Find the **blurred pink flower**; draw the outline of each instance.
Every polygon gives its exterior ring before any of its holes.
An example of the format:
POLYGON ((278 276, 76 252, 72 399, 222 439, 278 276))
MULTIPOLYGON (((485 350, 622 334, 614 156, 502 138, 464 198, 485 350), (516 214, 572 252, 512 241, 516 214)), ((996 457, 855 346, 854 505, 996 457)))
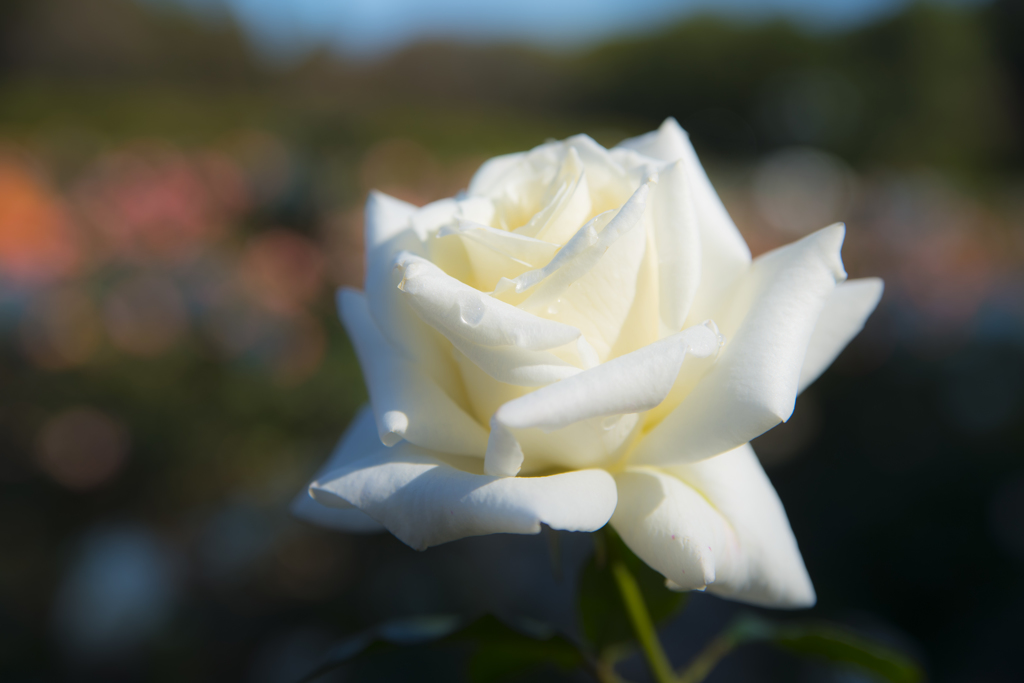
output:
POLYGON ((119 151, 101 159, 76 188, 77 205, 96 231, 102 244, 112 256, 130 261, 171 263, 189 260, 205 246, 217 240, 247 204, 245 185, 240 171, 228 157, 214 154, 188 155, 176 151, 147 149, 119 151))

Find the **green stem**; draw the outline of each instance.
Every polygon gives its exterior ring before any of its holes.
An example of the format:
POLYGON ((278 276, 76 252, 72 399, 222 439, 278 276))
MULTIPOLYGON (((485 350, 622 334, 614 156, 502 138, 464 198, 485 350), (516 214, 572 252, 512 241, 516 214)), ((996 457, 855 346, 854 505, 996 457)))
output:
POLYGON ((614 560, 611 564, 611 569, 636 635, 644 651, 655 679, 659 683, 676 683, 672 666, 662 647, 639 587, 631 572, 621 560, 614 560))

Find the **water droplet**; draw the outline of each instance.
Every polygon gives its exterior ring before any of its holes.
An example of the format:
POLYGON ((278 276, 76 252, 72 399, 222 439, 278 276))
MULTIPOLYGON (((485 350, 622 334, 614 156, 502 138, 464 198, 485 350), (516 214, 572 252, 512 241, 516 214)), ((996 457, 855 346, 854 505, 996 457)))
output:
POLYGON ((475 296, 469 293, 461 293, 458 298, 459 313, 461 321, 465 324, 471 327, 475 327, 481 324, 485 315, 485 307, 479 296, 475 296))
POLYGON ((555 305, 549 305, 546 310, 547 314, 552 315, 557 315, 559 310, 555 305))

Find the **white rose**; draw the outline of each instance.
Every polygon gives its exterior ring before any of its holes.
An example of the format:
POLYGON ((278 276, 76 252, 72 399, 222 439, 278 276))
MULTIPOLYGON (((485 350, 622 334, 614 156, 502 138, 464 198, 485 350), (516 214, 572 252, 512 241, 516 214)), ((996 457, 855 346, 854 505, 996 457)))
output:
POLYGON ((495 533, 538 533, 542 523, 561 530, 594 531, 610 522, 630 548, 678 590, 699 589, 753 604, 796 607, 813 605, 816 597, 780 501, 748 442, 790 416, 797 394, 824 370, 858 331, 880 298, 883 283, 875 278, 847 282, 839 254, 845 228, 837 224, 751 261, 749 250, 710 184, 684 131, 670 118, 657 130, 607 150, 585 135, 490 160, 479 169, 465 194, 419 208, 374 192, 366 209, 367 272, 364 292, 342 289, 338 304, 368 384, 372 409, 363 409, 296 509, 299 515, 338 528, 363 531, 383 527, 417 550, 467 536, 495 533))

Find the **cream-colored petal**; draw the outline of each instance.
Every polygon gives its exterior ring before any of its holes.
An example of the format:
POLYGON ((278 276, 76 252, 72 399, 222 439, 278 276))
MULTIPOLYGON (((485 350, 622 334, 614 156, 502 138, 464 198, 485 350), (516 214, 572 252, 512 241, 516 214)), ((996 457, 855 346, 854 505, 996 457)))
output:
POLYGON ((368 196, 365 211, 365 246, 368 251, 375 249, 411 226, 411 218, 418 208, 413 205, 373 189, 368 196))
POLYGON ((799 241, 759 257, 731 295, 730 304, 714 318, 727 342, 717 362, 682 402, 641 440, 634 456, 636 463, 653 464, 694 462, 735 448, 790 417, 794 406, 801 370, 811 336, 825 303, 839 280, 846 279, 839 254, 845 229, 838 224, 815 233, 799 241))
POLYGON ((547 264, 557 252, 561 244, 553 243, 473 222, 463 220, 440 232, 439 236, 456 234, 491 251, 523 264, 530 268, 539 268, 547 264))
POLYGON ((514 166, 521 165, 528 152, 518 152, 490 158, 476 172, 470 182, 467 192, 468 196, 489 196, 504 185, 504 178, 514 166))
MULTIPOLYGON (((579 328, 600 359, 608 357, 623 331, 623 326, 632 310, 647 246, 647 234, 643 228, 643 217, 651 182, 643 183, 618 212, 601 214, 578 231, 547 266, 524 274, 503 286, 526 295, 518 307, 540 316, 559 320, 579 328)), ((495 293, 500 298, 503 288, 500 284, 495 293)))
POLYGON ((816 597, 782 504, 749 445, 744 446, 697 464, 667 468, 630 468, 616 476, 619 501, 611 522, 626 544, 649 565, 664 575, 671 587, 683 590, 701 589, 733 600, 771 607, 794 608, 811 607, 816 597))
MULTIPOLYGON (((313 500, 307 487, 292 500, 291 512, 295 516, 317 525, 342 531, 357 533, 365 533, 383 531, 384 527, 361 511, 353 507, 328 507, 313 500)), ((367 405, 360 410, 350 424, 329 458, 319 469, 313 481, 328 472, 339 469, 347 464, 379 450, 381 446, 378 436, 372 409, 367 405)))
POLYGON ((839 354, 862 329, 867 319, 877 306, 884 289, 883 282, 877 278, 865 278, 840 283, 826 302, 812 334, 801 370, 798 391, 802 391, 819 377, 832 363, 839 354))
POLYGON ((413 254, 405 253, 397 257, 396 264, 403 274, 399 287, 419 317, 450 339, 458 338, 474 344, 495 347, 509 346, 526 350, 546 350, 574 342, 580 335, 580 331, 572 326, 537 316, 489 296, 451 277, 432 263, 413 254))
POLYGON ((385 531, 385 527, 361 511, 355 508, 336 508, 323 505, 313 500, 308 491, 304 490, 293 498, 290 507, 290 511, 293 516, 318 526, 344 532, 355 533, 373 533, 385 531))
POLYGON ((659 306, 660 320, 663 334, 672 334, 683 328, 700 283, 702 274, 700 230, 686 170, 681 162, 676 162, 660 172, 658 184, 654 191, 651 206, 651 218, 653 222, 657 259, 657 269, 659 281, 659 306))
POLYGON ((507 402, 497 410, 491 420, 491 429, 485 461, 485 471, 496 476, 514 476, 519 472, 528 451, 539 457, 539 451, 548 447, 543 459, 565 463, 563 453, 553 444, 563 441, 550 433, 586 421, 590 422, 573 431, 572 458, 597 462, 609 456, 631 432, 638 413, 651 409, 664 399, 688 356, 707 357, 717 353, 721 342, 712 325, 692 328, 507 402), (599 422, 595 418, 617 417, 633 413, 634 419, 626 424, 618 420, 599 422), (588 431, 602 437, 595 444, 588 431), (620 436, 618 441, 607 442, 608 436, 620 436), (614 429, 620 430, 615 434, 601 434, 614 429), (520 439, 527 444, 525 451, 520 439))
POLYGON ((455 348, 493 379, 499 382, 521 387, 532 387, 543 386, 572 376, 580 372, 580 368, 566 361, 549 351, 536 351, 510 346, 495 347, 472 343, 452 334, 450 340, 455 348))
POLYGON ((673 118, 668 118, 657 131, 623 141, 619 147, 635 150, 647 156, 667 162, 681 162, 686 171, 700 235, 702 269, 700 288, 694 302, 691 320, 711 318, 725 295, 751 262, 749 249, 714 189, 686 133, 673 118))
POLYGON ((621 207, 629 198, 635 187, 635 183, 630 184, 631 173, 621 167, 608 150, 588 136, 580 134, 566 139, 563 143, 578 154, 586 173, 593 214, 621 207))
POLYGON ((515 233, 560 245, 569 240, 592 213, 592 206, 589 185, 578 151, 568 146, 558 174, 549 186, 540 204, 542 208, 524 225, 515 229, 515 233))
MULTIPOLYGON (((404 443, 365 458, 324 476, 309 488, 314 498, 328 505, 351 504, 382 524, 403 542, 418 550, 464 537, 496 533, 537 534, 543 523, 555 529, 574 531, 593 531, 605 525, 616 507, 616 489, 612 476, 602 470, 582 470, 542 477, 498 478, 459 469, 426 450, 404 443)), ((460 465, 471 466, 479 461, 460 461, 460 465)))
POLYGON ((377 327, 393 348, 403 355, 414 361, 420 372, 431 378, 457 403, 464 404, 465 400, 463 389, 457 379, 457 371, 442 336, 418 319, 397 287, 402 275, 394 270, 394 257, 404 251, 425 255, 425 246, 413 224, 420 210, 413 206, 379 192, 370 192, 365 211, 365 227, 367 250, 365 289, 370 311, 377 327))
POLYGON ((497 420, 508 427, 556 430, 585 419, 639 412, 651 409, 664 399, 686 358, 692 356, 701 358, 713 355, 720 349, 719 336, 710 324, 691 328, 558 382, 539 389, 503 405, 496 413, 497 420))
MULTIPOLYGON (((598 244, 601 237, 618 215, 613 211, 608 211, 596 216, 578 230, 576 234, 561 248, 553 259, 543 267, 529 271, 514 278, 502 278, 492 295, 501 298, 509 294, 525 295, 518 298, 516 302, 520 303, 534 294, 539 285, 544 284, 550 288, 557 285, 559 293, 582 276, 596 261, 599 256, 592 251, 598 244)), ((609 233, 604 248, 611 244, 623 231, 622 229, 609 233)), ((639 211, 635 212, 637 223, 631 224, 630 228, 639 222, 642 212, 642 206, 639 211)))
POLYGON ((403 439, 422 446, 456 454, 482 456, 486 451, 487 431, 447 395, 439 386, 423 373, 415 362, 392 347, 380 332, 370 314, 366 298, 357 290, 341 289, 338 298, 341 317, 355 348, 368 387, 381 442, 390 446, 403 439))
POLYGON ((647 248, 654 245, 641 220, 638 225, 620 235, 582 276, 560 291, 557 275, 551 279, 550 286, 543 284, 520 306, 544 316, 563 321, 579 329, 600 359, 607 359, 631 351, 655 340, 658 332, 657 290, 655 286, 656 274, 649 271, 656 267, 654 255, 647 248), (640 293, 648 295, 639 300, 640 293))

